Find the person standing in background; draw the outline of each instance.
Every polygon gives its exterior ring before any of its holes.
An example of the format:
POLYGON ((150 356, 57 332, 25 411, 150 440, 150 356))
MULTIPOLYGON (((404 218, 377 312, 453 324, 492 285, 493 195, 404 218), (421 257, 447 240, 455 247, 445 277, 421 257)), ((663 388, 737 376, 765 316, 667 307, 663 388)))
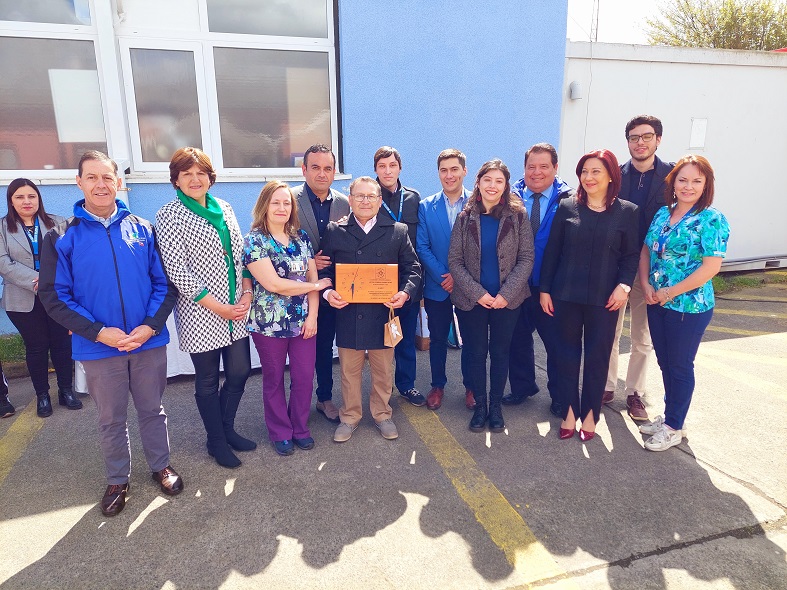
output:
MULTIPOLYGON (((299 224, 301 229, 306 232, 315 253, 314 260, 318 271, 329 266, 333 262, 321 251, 321 241, 329 222, 337 221, 350 213, 350 205, 345 195, 331 188, 336 172, 336 158, 329 147, 322 144, 316 144, 309 147, 305 153, 302 166, 302 173, 305 179, 304 184, 293 189, 295 197, 299 224)), ((339 424, 339 411, 332 400, 333 376, 333 349, 336 332, 336 310, 320 297, 316 342, 316 352, 315 371, 317 380, 316 397, 316 410, 330 422, 339 424)))

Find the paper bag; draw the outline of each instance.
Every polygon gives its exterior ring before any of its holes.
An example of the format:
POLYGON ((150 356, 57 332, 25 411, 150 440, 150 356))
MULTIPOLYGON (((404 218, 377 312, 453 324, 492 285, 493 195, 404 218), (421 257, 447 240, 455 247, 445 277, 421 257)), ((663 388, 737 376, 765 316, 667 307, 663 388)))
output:
POLYGON ((403 338, 401 326, 399 318, 395 316, 393 308, 389 308, 389 321, 385 324, 384 346, 394 348, 403 338))

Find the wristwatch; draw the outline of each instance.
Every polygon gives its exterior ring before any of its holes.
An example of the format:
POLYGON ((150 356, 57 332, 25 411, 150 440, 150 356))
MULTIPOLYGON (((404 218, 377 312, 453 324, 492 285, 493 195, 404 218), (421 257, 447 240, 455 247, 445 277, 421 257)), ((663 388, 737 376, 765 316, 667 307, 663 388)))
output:
POLYGON ((631 287, 628 285, 621 283, 620 282, 618 286, 622 288, 626 294, 629 294, 631 290, 631 287))

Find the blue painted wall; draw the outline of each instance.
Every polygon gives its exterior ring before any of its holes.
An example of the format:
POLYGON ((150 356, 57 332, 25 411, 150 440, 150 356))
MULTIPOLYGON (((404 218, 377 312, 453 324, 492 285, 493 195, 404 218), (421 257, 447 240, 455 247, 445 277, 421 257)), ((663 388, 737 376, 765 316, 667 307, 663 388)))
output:
POLYGON ((509 165, 513 178, 521 177, 524 150, 535 142, 546 141, 558 146, 566 31, 567 1, 561 0, 504 2, 468 0, 437 1, 409 0, 381 3, 358 0, 340 0, 339 6, 341 89, 342 102, 344 170, 352 175, 373 174, 373 154, 380 145, 393 145, 403 157, 402 181, 427 196, 440 189, 436 171, 436 155, 447 146, 461 149, 468 157, 468 178, 473 177, 483 161, 499 156, 509 165))

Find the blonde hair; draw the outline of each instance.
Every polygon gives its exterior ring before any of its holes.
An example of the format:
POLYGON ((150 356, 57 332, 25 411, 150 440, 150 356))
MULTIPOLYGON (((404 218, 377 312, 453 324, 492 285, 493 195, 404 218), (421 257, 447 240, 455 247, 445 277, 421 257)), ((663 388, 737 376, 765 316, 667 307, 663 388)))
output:
POLYGON ((300 227, 297 210, 297 202, 291 189, 287 183, 278 180, 274 180, 267 183, 263 188, 252 210, 252 219, 251 230, 258 229, 267 235, 271 234, 267 220, 267 214, 273 194, 280 189, 283 188, 288 191, 292 205, 290 217, 285 224, 285 232, 292 237, 296 237, 300 227))

